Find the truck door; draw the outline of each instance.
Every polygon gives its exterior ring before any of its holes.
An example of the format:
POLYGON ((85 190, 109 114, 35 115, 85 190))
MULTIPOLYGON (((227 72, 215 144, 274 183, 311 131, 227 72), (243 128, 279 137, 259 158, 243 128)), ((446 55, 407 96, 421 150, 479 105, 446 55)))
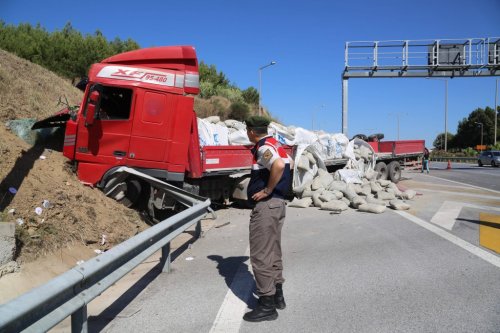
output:
POLYGON ((131 114, 133 99, 133 93, 132 89, 113 86, 105 86, 98 84, 94 84, 90 88, 84 109, 83 116, 78 118, 78 125, 76 147, 76 160, 83 162, 111 165, 120 165, 125 164, 125 159, 128 153, 129 148, 130 134, 132 125, 131 114))
POLYGON ((139 165, 154 168, 165 169, 171 172, 184 172, 187 163, 189 142, 191 133, 191 125, 193 114, 193 98, 157 91, 137 89, 136 112, 134 118, 128 158, 128 165, 139 165))

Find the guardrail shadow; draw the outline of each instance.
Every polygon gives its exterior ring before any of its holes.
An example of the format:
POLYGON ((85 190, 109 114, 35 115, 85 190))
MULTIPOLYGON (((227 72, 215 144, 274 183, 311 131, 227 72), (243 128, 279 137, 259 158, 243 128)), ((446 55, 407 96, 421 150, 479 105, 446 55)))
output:
POLYGON ((219 255, 210 255, 206 257, 216 262, 219 273, 224 278, 227 285, 233 293, 236 296, 250 308, 254 308, 257 303, 257 299, 252 293, 256 290, 255 283, 252 273, 249 271, 248 266, 245 262, 250 258, 246 256, 229 257, 225 258, 219 255))
MULTIPOLYGON (((162 273, 163 264, 160 262, 151 269, 151 270, 144 275, 117 299, 102 312, 96 316, 88 316, 88 332, 100 332, 124 310, 142 291, 162 273)), ((197 238, 193 234, 193 237, 171 252, 171 263, 178 257, 195 242, 197 238)), ((191 234, 189 231, 185 232, 191 234)))

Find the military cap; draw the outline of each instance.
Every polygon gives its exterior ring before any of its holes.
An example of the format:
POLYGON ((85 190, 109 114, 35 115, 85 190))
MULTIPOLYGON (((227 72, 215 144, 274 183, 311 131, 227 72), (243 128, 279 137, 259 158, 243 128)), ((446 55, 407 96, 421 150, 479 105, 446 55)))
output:
POLYGON ((267 127, 270 123, 270 119, 267 118, 262 116, 252 116, 248 118, 247 118, 245 122, 247 127, 252 128, 263 127, 267 127))

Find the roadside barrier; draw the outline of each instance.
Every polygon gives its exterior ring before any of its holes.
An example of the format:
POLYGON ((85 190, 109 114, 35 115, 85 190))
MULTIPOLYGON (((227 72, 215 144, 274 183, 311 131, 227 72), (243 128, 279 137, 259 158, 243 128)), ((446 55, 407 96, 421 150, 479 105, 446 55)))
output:
POLYGON ((448 157, 442 156, 444 157, 431 157, 430 159, 431 161, 442 162, 446 162, 450 161, 452 163, 473 163, 473 164, 477 163, 477 157, 448 157))
POLYGON ((200 221, 209 210, 210 200, 201 201, 193 199, 191 207, 169 218, 114 247, 108 251, 89 260, 56 277, 40 287, 35 288, 5 304, 0 305, 0 332, 46 332, 71 315, 71 332, 87 332, 87 305, 108 288, 157 251, 162 250, 161 264, 163 272, 170 272, 170 242, 177 236, 196 223, 196 238, 201 235, 201 225, 200 221))

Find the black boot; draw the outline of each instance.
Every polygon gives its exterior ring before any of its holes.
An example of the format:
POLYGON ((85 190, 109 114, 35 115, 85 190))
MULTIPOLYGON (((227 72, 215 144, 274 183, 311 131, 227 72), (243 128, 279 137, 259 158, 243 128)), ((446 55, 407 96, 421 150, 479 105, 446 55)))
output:
POLYGON ((282 285, 283 284, 280 283, 276 284, 276 292, 274 297, 275 305, 277 309, 282 310, 286 308, 286 305, 283 293, 282 285))
POLYGON ((257 307, 253 310, 245 314, 243 317, 244 320, 252 322, 268 321, 277 319, 278 315, 274 301, 274 295, 272 296, 262 296, 259 298, 257 307))

